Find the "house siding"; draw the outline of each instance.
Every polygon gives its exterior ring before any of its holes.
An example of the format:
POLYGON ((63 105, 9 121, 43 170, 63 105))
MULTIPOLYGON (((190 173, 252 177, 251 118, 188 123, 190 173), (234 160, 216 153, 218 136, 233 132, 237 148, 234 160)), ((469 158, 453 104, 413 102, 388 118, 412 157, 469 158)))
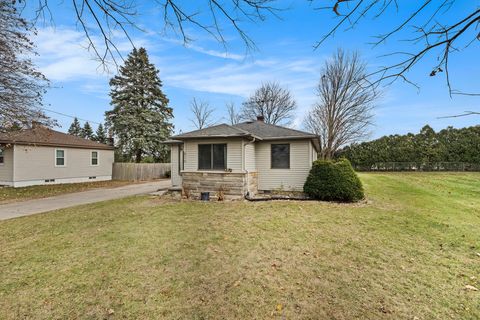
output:
POLYGON ((175 187, 180 187, 182 182, 182 181, 179 170, 179 160, 180 162, 179 155, 179 145, 172 145, 171 148, 171 174, 172 186, 175 187))
POLYGON ((3 184, 10 185, 13 181, 13 163, 14 159, 13 154, 13 147, 8 147, 10 148, 1 148, 3 149, 4 157, 4 163, 0 165, 0 185, 3 184))
MULTIPOLYGON (((198 144, 227 144, 227 168, 232 170, 232 172, 243 172, 242 165, 242 156, 243 154, 242 149, 243 143, 242 139, 202 139, 200 140, 191 140, 185 141, 184 146, 184 156, 185 160, 184 167, 184 171, 198 171, 198 144)), ((205 171, 204 169, 199 171, 205 171)))
POLYGON ((103 150, 72 148, 61 148, 37 146, 28 146, 14 145, 15 158, 14 165, 14 175, 13 179, 16 185, 37 184, 39 184, 46 179, 64 180, 61 182, 78 182, 93 176, 103 180, 111 179, 112 173, 112 164, 114 161, 114 154, 113 150, 103 150), (63 168, 55 166, 55 149, 60 149, 65 150, 66 160, 66 164, 63 168), (99 163, 97 166, 91 166, 91 151, 98 151, 99 163))
POLYGON ((311 168, 313 156, 311 151, 312 147, 311 141, 307 140, 280 140, 276 141, 263 141, 256 143, 255 150, 256 165, 258 173, 258 190, 278 190, 301 191, 311 168), (271 169, 271 144, 276 144, 278 143, 286 143, 290 144, 290 169, 271 169))
POLYGON ((246 142, 245 145, 245 170, 249 171, 256 171, 257 169, 256 165, 255 144, 246 142))

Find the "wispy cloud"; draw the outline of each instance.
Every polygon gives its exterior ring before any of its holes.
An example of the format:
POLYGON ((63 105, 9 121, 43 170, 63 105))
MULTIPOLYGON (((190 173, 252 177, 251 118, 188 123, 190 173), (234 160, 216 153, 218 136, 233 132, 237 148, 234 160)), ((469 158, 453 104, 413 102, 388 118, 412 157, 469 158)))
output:
MULTIPOLYGON (((315 58, 298 56, 294 57, 275 56, 264 59, 254 59, 250 57, 246 59, 244 55, 207 49, 200 45, 190 45, 182 49, 178 40, 153 39, 159 35, 150 34, 136 40, 136 44, 145 45, 149 51, 151 59, 161 71, 161 77, 165 85, 189 91, 192 97, 200 92, 209 94, 213 97, 217 95, 229 95, 246 99, 262 82, 276 81, 291 90, 298 103, 299 111, 294 122, 295 126, 300 127, 304 115, 315 99, 314 88, 318 80, 318 74, 323 58, 319 56, 315 58), (158 40, 164 40, 171 45, 158 45, 158 40)), ((87 44, 83 33, 74 29, 62 28, 46 28, 40 29, 36 40, 39 54, 38 65, 48 78, 55 82, 61 83, 88 80, 85 84, 77 85, 77 90, 101 99, 108 99, 108 84, 107 79, 113 75, 100 68, 100 64, 86 48, 87 44)), ((131 45, 127 40, 118 35, 118 46, 126 55, 131 49, 131 45)))
POLYGON ((221 50, 207 49, 202 46, 196 44, 190 43, 185 44, 184 42, 178 39, 171 38, 167 38, 163 37, 161 41, 168 43, 178 46, 182 46, 189 50, 210 56, 230 60, 241 61, 246 59, 246 55, 239 54, 230 52, 226 49, 225 50, 221 50))
MULTIPOLYGON (((43 73, 52 81, 65 81, 89 78, 107 77, 111 76, 111 72, 116 70, 116 66, 111 62, 104 64, 100 62, 89 47, 84 33, 75 29, 59 27, 58 28, 48 27, 38 29, 38 33, 34 40, 36 44, 39 56, 36 62, 43 73)), ((112 35, 118 50, 124 57, 132 48, 132 44, 125 38, 123 34, 116 33, 112 35)), ((92 40, 100 51, 104 48, 100 37, 92 36, 92 40)), ((136 46, 144 46, 149 44, 146 39, 135 39, 136 46)))

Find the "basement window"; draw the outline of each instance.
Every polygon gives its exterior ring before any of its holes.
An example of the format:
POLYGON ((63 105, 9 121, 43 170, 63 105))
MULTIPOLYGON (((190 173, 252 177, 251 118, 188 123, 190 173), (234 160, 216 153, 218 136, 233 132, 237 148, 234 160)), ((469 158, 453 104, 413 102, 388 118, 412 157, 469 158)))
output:
POLYGON ((1 147, 0 149, 0 165, 3 165, 4 163, 4 151, 1 147))
POLYGON ((198 144, 198 170, 225 170, 227 165, 227 144, 198 144))
POLYGON ((271 168, 274 169, 289 169, 290 167, 290 145, 288 144, 272 144, 271 147, 271 168))

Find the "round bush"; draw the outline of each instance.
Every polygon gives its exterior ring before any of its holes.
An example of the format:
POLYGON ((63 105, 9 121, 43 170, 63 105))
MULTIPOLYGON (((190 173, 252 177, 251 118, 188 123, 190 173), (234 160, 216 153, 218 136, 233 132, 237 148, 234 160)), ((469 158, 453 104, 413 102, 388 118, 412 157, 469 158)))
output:
POLYGON ((360 180, 347 159, 341 159, 337 161, 319 160, 315 161, 304 185, 304 193, 310 197, 315 199, 329 201, 354 202, 364 198, 364 191, 360 180))

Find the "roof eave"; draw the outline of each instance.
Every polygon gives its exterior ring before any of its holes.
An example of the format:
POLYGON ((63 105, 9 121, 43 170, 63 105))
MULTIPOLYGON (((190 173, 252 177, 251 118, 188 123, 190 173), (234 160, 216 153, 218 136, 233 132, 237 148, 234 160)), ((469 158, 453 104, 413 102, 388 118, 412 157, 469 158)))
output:
POLYGON ((39 142, 30 142, 11 140, 0 140, 0 144, 22 145, 33 146, 37 146, 58 147, 64 147, 82 149, 91 149, 108 150, 112 150, 116 149, 112 146, 106 145, 101 144, 97 146, 87 146, 68 144, 55 143, 39 142))
POLYGON ((172 135, 171 140, 182 140, 201 139, 207 139, 224 138, 222 139, 229 138, 237 138, 254 137, 257 139, 262 139, 260 138, 250 134, 236 134, 234 135, 219 135, 191 136, 173 136, 172 135))

